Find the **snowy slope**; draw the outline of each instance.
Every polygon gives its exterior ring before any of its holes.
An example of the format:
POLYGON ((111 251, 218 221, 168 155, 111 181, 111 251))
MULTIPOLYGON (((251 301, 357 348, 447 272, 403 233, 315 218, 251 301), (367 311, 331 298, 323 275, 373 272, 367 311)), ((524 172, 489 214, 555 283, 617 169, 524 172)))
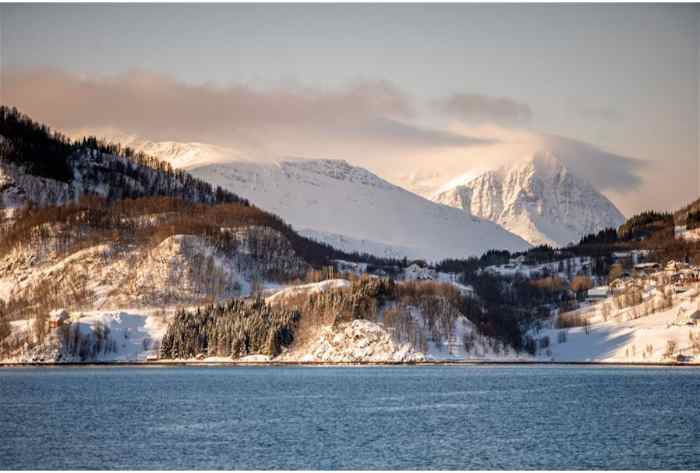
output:
POLYGON ((32 301, 41 288, 50 285, 55 307, 87 306, 96 308, 160 306, 201 303, 215 298, 228 298, 248 295, 251 290, 251 283, 269 273, 280 274, 290 270, 297 275, 303 274, 308 268, 305 262, 296 255, 287 240, 280 233, 266 227, 249 226, 228 233, 238 243, 236 252, 225 252, 218 249, 204 238, 193 235, 173 235, 154 245, 133 245, 127 249, 115 244, 103 244, 82 249, 68 255, 55 252, 51 243, 45 243, 38 248, 33 245, 21 245, 0 258, 0 300, 25 299, 32 301), (263 241, 270 242, 268 248, 276 247, 277 251, 267 251, 261 255, 253 248, 263 241))
POLYGON ((624 217, 614 205, 587 182, 572 174, 556 156, 548 152, 537 152, 522 161, 473 177, 458 178, 447 185, 433 196, 433 200, 463 210, 467 213, 496 222, 534 245, 547 244, 554 246, 564 246, 569 243, 578 241, 584 235, 610 227, 616 227, 624 222, 624 217))
POLYGON ((129 135, 111 135, 110 140, 141 151, 146 154, 158 157, 163 160, 169 162, 174 168, 190 168, 202 165, 235 161, 247 161, 246 157, 239 151, 232 148, 197 142, 187 143, 169 141, 161 142, 145 141, 129 135))
MULTIPOLYGON (((115 362, 142 362, 151 357, 157 357, 161 341, 167 328, 167 313, 161 310, 151 309, 119 309, 110 311, 66 312, 69 323, 64 324, 64 330, 54 329, 48 335, 43 344, 31 344, 34 319, 11 321, 12 333, 11 337, 20 342, 15 344, 18 348, 1 359, 5 363, 48 362, 78 362, 82 361, 115 362)), ((54 314, 64 312, 58 309, 54 314)))
MULTIPOLYGON (((686 293, 675 295, 673 305, 668 308, 659 308, 644 316, 641 305, 615 310, 613 297, 594 305, 586 307, 577 312, 590 321, 590 326, 561 329, 551 328, 537 333, 536 338, 549 337, 550 343, 548 350, 540 350, 538 356, 542 359, 557 361, 614 362, 623 363, 646 363, 669 362, 678 354, 686 355, 694 362, 700 361, 700 326, 683 321, 680 316, 685 313, 691 313, 698 309, 698 289, 697 285, 686 293), (600 314, 604 303, 613 308, 607 321, 600 314), (675 347, 671 355, 668 354, 670 341, 675 347)), ((655 290, 644 293, 645 304, 653 306, 655 290)))
POLYGON ((333 289, 350 287, 350 281, 343 279, 331 279, 315 283, 311 283, 287 287, 280 290, 265 299, 265 302, 269 304, 282 304, 286 299, 296 297, 300 295, 304 295, 315 294, 333 289))
POLYGON ((495 224, 433 202, 387 182, 364 168, 353 166, 342 160, 294 160, 278 162, 253 162, 242 159, 236 151, 217 148, 210 156, 203 145, 195 143, 183 144, 176 153, 173 143, 162 144, 130 142, 136 149, 153 152, 159 157, 185 169, 196 177, 234 192, 261 208, 276 214, 307 236, 350 251, 366 252, 381 256, 424 258, 432 260, 481 254, 488 249, 522 250, 528 246, 526 242, 495 224))
POLYGON ((365 239, 361 239, 351 238, 346 236, 328 232, 323 232, 310 229, 302 229, 297 232, 303 236, 310 239, 328 244, 335 248, 345 252, 351 253, 355 252, 364 253, 387 258, 400 259, 407 255, 414 254, 414 250, 408 247, 404 247, 399 245, 383 243, 365 239))
POLYGON ((264 209, 276 214, 296 228, 316 231, 315 238, 333 244, 337 237, 323 238, 328 234, 343 235, 348 241, 359 240, 357 247, 346 245, 344 249, 371 252, 384 256, 387 252, 386 246, 393 247, 396 255, 434 260, 480 254, 491 248, 516 250, 527 248, 527 243, 491 222, 465 215, 458 210, 439 205, 387 182, 364 169, 351 166, 346 161, 326 160, 300 160, 268 164, 239 163, 217 164, 189 169, 192 174, 215 185, 232 190, 264 209), (367 248, 361 240, 368 240, 372 242, 367 248))

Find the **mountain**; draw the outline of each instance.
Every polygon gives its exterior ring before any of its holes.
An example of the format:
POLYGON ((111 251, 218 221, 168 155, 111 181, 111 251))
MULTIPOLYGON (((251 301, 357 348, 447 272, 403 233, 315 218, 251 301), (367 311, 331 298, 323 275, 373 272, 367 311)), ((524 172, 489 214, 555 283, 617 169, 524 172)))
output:
POLYGON ((547 152, 536 152, 523 161, 488 172, 472 178, 456 179, 433 196, 434 201, 463 210, 465 213, 493 221, 534 245, 546 244, 557 247, 578 241, 582 236, 610 227, 616 228, 624 222, 624 217, 614 204, 584 180, 574 175, 554 154, 547 152))
MULTIPOLYGON (((193 175, 213 185, 232 191, 260 207, 281 217, 303 235, 339 247, 345 251, 367 252, 379 256, 418 258, 433 260, 478 255, 490 249, 522 250, 528 247, 525 241, 492 223, 431 201, 392 184, 363 168, 353 166, 343 160, 299 159, 275 162, 255 162, 239 159, 239 154, 233 150, 227 154, 220 149, 211 157, 212 163, 203 165, 201 144, 192 143, 179 146, 179 153, 162 153, 157 156, 181 166, 193 175), (195 161, 188 161, 184 156, 199 156, 195 161), (227 155, 229 159, 226 163, 221 157, 227 155)), ((155 151, 161 149, 174 150, 173 146, 144 142, 140 145, 132 142, 136 149, 155 151)))
POLYGON ((0 107, 0 317, 42 313, 61 307, 106 307, 124 304, 132 307, 148 304, 190 303, 248 294, 266 283, 281 283, 304 277, 311 268, 328 265, 332 259, 351 259, 355 257, 301 236, 280 218, 251 205, 233 193, 215 187, 159 160, 116 145, 106 144, 93 138, 71 141, 11 109, 0 107))

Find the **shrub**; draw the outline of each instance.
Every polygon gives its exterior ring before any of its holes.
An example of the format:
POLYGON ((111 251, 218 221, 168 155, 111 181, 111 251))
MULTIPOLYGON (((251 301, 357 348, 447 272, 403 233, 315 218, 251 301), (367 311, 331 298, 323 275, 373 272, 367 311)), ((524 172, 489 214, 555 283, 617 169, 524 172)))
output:
POLYGON ((563 328, 584 327, 589 324, 588 318, 583 315, 579 313, 562 313, 557 317, 556 324, 556 328, 563 328))

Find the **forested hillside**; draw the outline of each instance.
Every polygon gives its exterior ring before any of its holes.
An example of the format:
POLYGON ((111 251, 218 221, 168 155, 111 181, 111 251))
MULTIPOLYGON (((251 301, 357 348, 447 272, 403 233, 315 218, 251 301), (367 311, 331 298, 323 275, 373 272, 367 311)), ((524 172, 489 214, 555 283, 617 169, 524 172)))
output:
POLYGON ((329 285, 318 292, 297 292, 263 301, 259 299, 253 302, 233 301, 226 304, 179 312, 169 326, 161 347, 161 357, 166 358, 223 357, 241 358, 250 355, 282 356, 284 360, 329 361, 366 361, 378 356, 380 360, 414 361, 428 355, 443 358, 455 356, 517 353, 535 349, 533 344, 523 343, 523 334, 515 327, 510 333, 488 323, 483 304, 471 297, 463 295, 452 284, 398 282, 388 279, 362 277, 342 285, 329 285))
POLYGON ((212 186, 145 154, 90 138, 72 141, 14 110, 3 106, 0 110, 0 323, 12 320, 47 320, 48 314, 55 309, 82 310, 129 307, 168 307, 178 304, 201 304, 254 294, 267 286, 305 279, 310 269, 326 267, 335 259, 366 261, 397 268, 402 262, 344 253, 324 244, 303 237, 275 215, 263 211, 233 193, 212 186))
POLYGON ((247 206, 247 201, 228 191, 213 187, 181 170, 175 170, 167 163, 117 144, 110 144, 90 136, 74 142, 63 135, 35 122, 15 109, 2 106, 0 110, 0 163, 4 164, 3 171, 12 178, 38 178, 29 189, 24 189, 24 197, 28 203, 42 204, 57 204, 76 199, 86 194, 97 194, 111 201, 128 198, 163 196, 199 203, 239 203, 247 206), (64 189, 64 194, 55 201, 48 200, 43 192, 48 185, 47 181, 57 181, 55 186, 64 189))
POLYGON ((676 211, 673 216, 676 225, 687 225, 688 229, 697 228, 700 224, 700 199, 698 199, 693 202, 676 211))
MULTIPOLYGON (((212 217, 205 207, 190 207, 186 204, 236 204, 215 209, 217 222, 235 226, 253 224, 271 227, 285 235, 299 255, 312 265, 319 266, 327 264, 330 259, 360 260, 382 265, 400 265, 400 261, 385 259, 357 253, 351 254, 336 250, 330 246, 301 236, 278 217, 258 209, 232 192, 211 185, 159 159, 117 144, 109 143, 90 137, 75 141, 36 122, 16 109, 2 106, 0 110, 0 209, 25 209, 20 223, 4 233, 6 238, 22 238, 22 233, 34 225, 50 223, 54 214, 59 219, 68 217, 65 213, 52 208, 44 211, 35 208, 62 206, 71 203, 77 206, 65 212, 73 214, 79 213, 82 206, 91 207, 89 218, 100 226, 102 233, 109 229, 114 235, 119 231, 126 231, 131 235, 143 229, 129 229, 117 221, 117 215, 125 211, 132 214, 141 211, 197 212, 212 217), (120 205, 119 201, 163 197, 170 199, 120 205), (82 196, 94 196, 102 198, 105 202, 91 203, 82 196), (97 217, 98 208, 116 204, 114 211, 106 209, 97 217)), ((1 226, 4 212, 0 212, 1 226)))

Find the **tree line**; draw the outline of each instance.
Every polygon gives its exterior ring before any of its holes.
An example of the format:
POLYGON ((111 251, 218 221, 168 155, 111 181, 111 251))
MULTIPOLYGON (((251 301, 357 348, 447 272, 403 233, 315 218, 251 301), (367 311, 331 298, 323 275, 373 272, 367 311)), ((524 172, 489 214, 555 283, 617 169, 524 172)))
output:
POLYGON ((294 330, 299 318, 299 312, 266 304, 262 299, 258 298, 253 301, 234 299, 224 304, 211 305, 193 310, 181 310, 175 316, 161 342, 160 355, 164 358, 192 358, 199 355, 239 358, 251 354, 262 354, 275 357, 280 353, 283 347, 289 346, 294 339, 294 330))
MULTIPOLYGON (((87 174, 81 176, 81 180, 91 181, 93 188, 85 191, 94 193, 98 186, 109 188, 106 197, 110 200, 150 196, 165 196, 205 203, 238 203, 248 205, 247 201, 230 192, 200 180, 181 170, 174 170, 170 164, 154 157, 117 144, 110 143, 92 136, 73 141, 65 135, 35 121, 15 108, 0 105, 0 160, 19 166, 28 174, 71 184, 75 178, 74 169, 78 167, 87 174), (89 167, 84 165, 91 161, 96 165, 89 167)), ((90 183, 82 182, 83 186, 90 183)))

